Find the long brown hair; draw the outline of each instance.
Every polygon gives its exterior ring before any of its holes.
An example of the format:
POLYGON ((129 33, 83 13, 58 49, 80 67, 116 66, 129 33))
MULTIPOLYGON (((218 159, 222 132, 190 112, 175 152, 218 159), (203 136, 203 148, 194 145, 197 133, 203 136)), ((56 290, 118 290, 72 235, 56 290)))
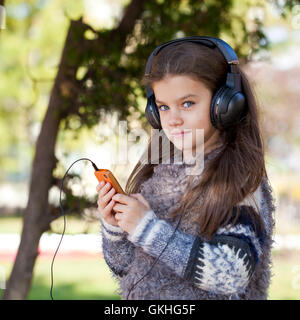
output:
MULTIPOLYGON (((220 137, 222 144, 221 151, 211 160, 203 171, 199 183, 195 186, 191 186, 191 179, 189 179, 186 189, 180 200, 180 205, 170 215, 174 217, 184 212, 189 218, 191 223, 196 222, 199 226, 199 233, 207 239, 211 239, 219 227, 226 226, 233 217, 233 208, 248 196, 253 199, 253 194, 260 184, 266 172, 264 158, 264 146, 259 125, 258 103, 250 84, 242 70, 238 68, 242 81, 242 89, 247 101, 248 112, 245 120, 229 129, 220 131, 220 137), (203 191, 205 195, 198 207, 196 203, 203 191)), ((202 81, 214 94, 221 85, 225 84, 228 65, 223 56, 217 48, 209 48, 205 46, 193 43, 184 43, 165 48, 154 58, 150 75, 143 77, 142 83, 151 85, 169 75, 186 75, 202 81)), ((142 182, 151 177, 154 167, 158 164, 143 163, 140 159, 128 179, 126 186, 126 193, 137 193, 142 182)), ((259 227, 263 226, 258 207, 256 203, 257 213, 250 212, 250 218, 258 217, 259 227)), ((151 155, 151 146, 152 136, 150 138, 146 154, 151 155)), ((239 206, 237 208, 236 216, 231 225, 235 224, 240 214, 239 206)), ((174 146, 171 142, 171 159, 174 154, 174 146)))

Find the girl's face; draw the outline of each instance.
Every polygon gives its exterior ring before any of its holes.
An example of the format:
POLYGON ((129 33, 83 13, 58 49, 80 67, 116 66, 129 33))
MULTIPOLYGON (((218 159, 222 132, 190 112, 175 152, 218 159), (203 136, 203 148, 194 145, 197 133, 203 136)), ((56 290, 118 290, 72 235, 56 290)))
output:
POLYGON ((182 150, 185 158, 193 156, 194 152, 202 152, 203 138, 200 137, 204 134, 204 153, 208 152, 218 144, 220 131, 213 127, 210 120, 210 105, 212 96, 212 92, 200 81, 188 76, 180 75, 172 75, 164 78, 152 84, 157 106, 159 110, 162 128, 170 141, 172 141, 176 148, 182 150), (182 135, 174 135, 175 132, 180 132, 182 131, 186 132, 182 135), (204 129, 197 131, 195 129, 204 129))

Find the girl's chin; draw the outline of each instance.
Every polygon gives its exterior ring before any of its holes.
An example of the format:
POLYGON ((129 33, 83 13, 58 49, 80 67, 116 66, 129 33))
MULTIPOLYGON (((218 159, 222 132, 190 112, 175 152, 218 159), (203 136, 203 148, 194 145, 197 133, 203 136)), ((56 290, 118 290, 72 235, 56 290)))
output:
POLYGON ((181 150, 188 150, 192 149, 192 146, 188 143, 182 140, 177 139, 175 140, 171 140, 175 147, 181 150))
POLYGON ((189 154, 191 153, 193 149, 191 148, 186 147, 181 144, 179 144, 173 143, 176 148, 177 149, 182 152, 185 153, 189 154))
POLYGON ((193 157, 198 154, 204 153, 204 146, 202 145, 199 146, 199 145, 195 147, 196 146, 187 146, 180 143, 173 142, 175 148, 188 158, 191 156, 193 157))

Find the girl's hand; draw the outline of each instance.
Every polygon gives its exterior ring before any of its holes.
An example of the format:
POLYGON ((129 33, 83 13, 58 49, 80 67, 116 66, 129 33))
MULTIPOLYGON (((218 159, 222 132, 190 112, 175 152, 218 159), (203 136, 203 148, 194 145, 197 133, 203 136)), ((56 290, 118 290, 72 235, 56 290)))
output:
POLYGON ((102 218, 108 223, 114 226, 118 226, 118 222, 115 218, 114 214, 112 211, 113 206, 115 205, 115 201, 111 199, 112 197, 116 192, 115 188, 111 188, 111 184, 107 182, 106 185, 104 181, 103 180, 102 182, 101 182, 97 185, 96 189, 98 193, 98 200, 97 202, 98 206, 98 210, 102 218))
POLYGON ((140 221, 145 215, 147 211, 152 209, 147 201, 140 193, 136 194, 125 195, 118 193, 111 198, 118 202, 113 207, 114 211, 116 211, 115 218, 118 222, 119 227, 120 227, 129 234, 133 232, 140 221))

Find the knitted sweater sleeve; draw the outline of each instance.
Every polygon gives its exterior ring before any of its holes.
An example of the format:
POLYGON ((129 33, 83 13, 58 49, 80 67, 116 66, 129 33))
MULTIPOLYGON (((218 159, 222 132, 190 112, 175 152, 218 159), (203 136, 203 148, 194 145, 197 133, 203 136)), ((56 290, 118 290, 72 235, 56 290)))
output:
POLYGON ((107 223, 104 219, 100 218, 101 223, 102 243, 102 250, 105 261, 115 277, 118 279, 126 274, 129 267, 133 259, 136 246, 130 242, 127 238, 128 234, 119 227, 107 223))
MULTIPOLYGON (((171 224, 157 217, 153 210, 149 211, 140 222, 134 232, 127 237, 132 243, 143 248, 144 251, 155 257, 161 255, 159 259, 162 262, 180 277, 190 282, 197 287, 207 291, 223 294, 227 294, 242 293, 246 287, 262 254, 262 244, 264 237, 262 232, 257 237, 245 206, 241 206, 241 213, 237 224, 228 228, 220 228, 211 241, 206 241, 199 237, 187 234, 179 230, 177 230, 163 253, 161 254, 173 233, 175 229, 171 224)), ((251 206, 249 210, 254 210, 251 206)))

